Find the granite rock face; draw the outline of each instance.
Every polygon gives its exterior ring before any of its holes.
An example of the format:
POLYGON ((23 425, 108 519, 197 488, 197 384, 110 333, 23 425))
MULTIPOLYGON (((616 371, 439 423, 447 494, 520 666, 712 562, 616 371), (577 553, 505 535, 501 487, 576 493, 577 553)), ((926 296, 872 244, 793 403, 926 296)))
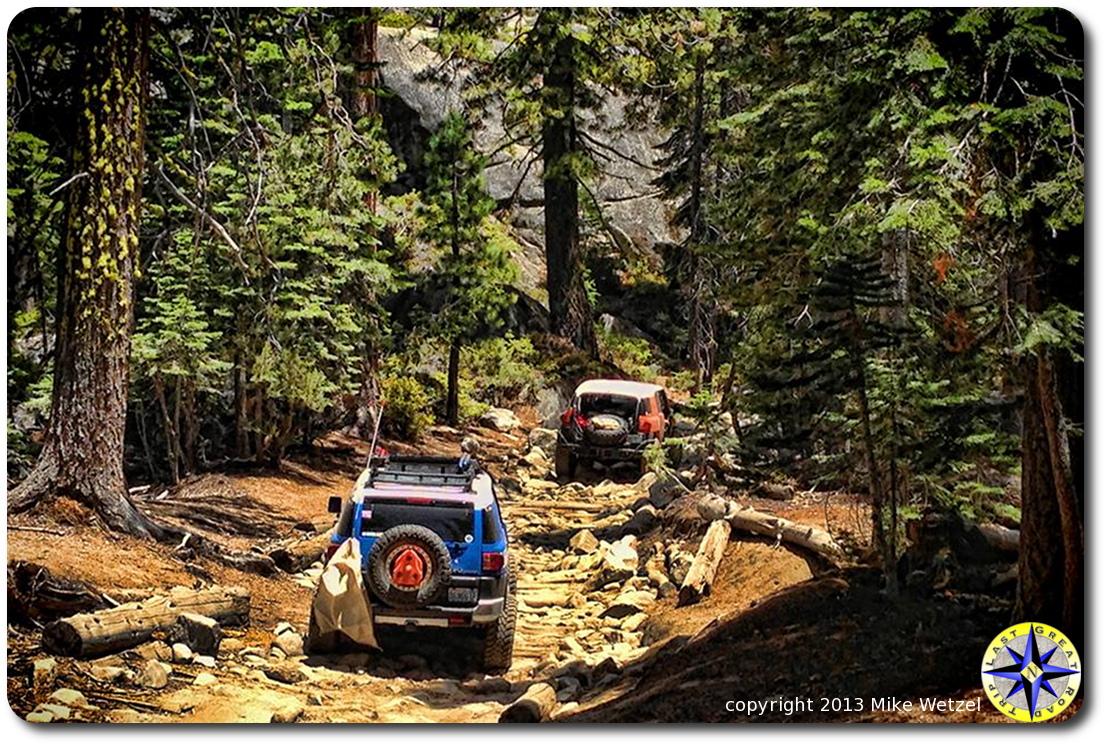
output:
MULTIPOLYGON (((602 173, 589 185, 608 221, 607 238, 623 253, 656 256, 663 245, 679 243, 682 237, 668 225, 672 207, 660 197, 652 182, 659 173, 654 164, 661 152, 656 148, 666 139, 661 132, 647 126, 626 126, 627 99, 604 94, 598 110, 581 112, 580 129, 606 145, 604 152, 611 158, 602 162, 602 173)), ((425 185, 422 162, 429 138, 449 111, 463 108, 462 92, 466 69, 449 70, 447 75, 432 75, 441 68, 442 59, 424 43, 434 34, 431 30, 380 28, 378 43, 382 84, 393 94, 381 98, 380 105, 392 147, 408 167, 393 189, 402 193, 425 185)), ((526 169, 527 146, 517 145, 500 149, 508 141, 498 107, 490 104, 481 117, 474 141, 482 152, 493 155, 485 174, 489 194, 502 204, 513 201, 509 220, 510 230, 523 251, 513 257, 520 264, 522 290, 544 289, 545 273, 541 162, 526 169)), ((590 198, 582 191, 581 206, 590 198)))

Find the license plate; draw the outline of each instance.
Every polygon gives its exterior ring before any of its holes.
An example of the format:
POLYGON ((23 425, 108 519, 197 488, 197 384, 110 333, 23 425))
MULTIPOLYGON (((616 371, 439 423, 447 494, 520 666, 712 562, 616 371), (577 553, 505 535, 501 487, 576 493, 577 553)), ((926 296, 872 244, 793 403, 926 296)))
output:
POLYGON ((448 601, 453 604, 474 604, 477 599, 477 589, 473 588, 455 587, 448 588, 448 601))

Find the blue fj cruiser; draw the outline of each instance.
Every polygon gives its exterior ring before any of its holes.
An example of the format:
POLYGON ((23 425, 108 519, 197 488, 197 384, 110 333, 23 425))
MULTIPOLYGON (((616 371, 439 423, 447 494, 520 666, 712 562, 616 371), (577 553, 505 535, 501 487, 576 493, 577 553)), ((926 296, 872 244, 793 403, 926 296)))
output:
POLYGON ((374 624, 413 627, 475 627, 484 630, 483 661, 486 670, 502 672, 511 666, 516 612, 514 568, 509 561, 507 533, 492 477, 470 457, 392 456, 373 458, 370 467, 363 472, 349 498, 331 497, 328 508, 339 516, 326 558, 351 536, 360 541, 364 577, 371 596, 374 624))

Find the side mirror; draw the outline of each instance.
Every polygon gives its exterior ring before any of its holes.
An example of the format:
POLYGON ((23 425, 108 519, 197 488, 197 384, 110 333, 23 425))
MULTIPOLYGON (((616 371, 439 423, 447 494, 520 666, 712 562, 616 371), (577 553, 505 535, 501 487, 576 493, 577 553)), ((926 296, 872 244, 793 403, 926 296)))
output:
POLYGON ((341 512, 343 500, 340 496, 333 495, 328 498, 327 509, 329 513, 338 514, 341 512))

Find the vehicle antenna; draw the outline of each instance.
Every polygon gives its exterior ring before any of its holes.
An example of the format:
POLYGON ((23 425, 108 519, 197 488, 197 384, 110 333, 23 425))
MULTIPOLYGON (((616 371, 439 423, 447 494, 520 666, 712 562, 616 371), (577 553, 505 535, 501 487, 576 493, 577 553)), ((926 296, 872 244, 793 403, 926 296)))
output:
POLYGON ((370 472, 370 478, 372 481, 372 461, 375 454, 380 428, 381 421, 385 405, 385 401, 379 401, 378 404, 376 419, 368 457, 366 467, 370 472))

